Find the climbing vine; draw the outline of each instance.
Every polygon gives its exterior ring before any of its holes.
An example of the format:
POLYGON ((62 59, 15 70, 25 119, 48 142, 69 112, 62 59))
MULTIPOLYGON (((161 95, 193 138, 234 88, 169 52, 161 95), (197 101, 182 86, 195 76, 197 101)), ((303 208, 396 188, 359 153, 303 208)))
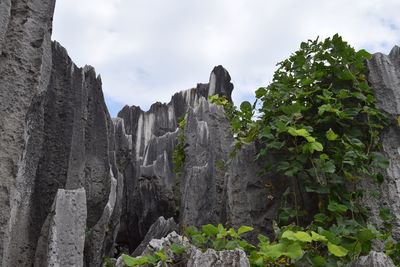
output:
POLYGON ((185 153, 184 149, 185 141, 184 131, 186 124, 186 120, 185 115, 181 117, 180 117, 178 121, 178 143, 175 148, 173 152, 173 171, 176 175, 178 178, 182 173, 182 171, 185 160, 185 153))
MULTIPOLYGON (((276 222, 273 226, 275 234, 273 240, 260 234, 257 246, 245 242, 241 235, 254 229, 243 225, 237 230, 221 226, 205 225, 199 229, 192 227, 186 228, 186 237, 201 250, 211 248, 218 250, 241 248, 248 254, 251 266, 344 266, 358 257, 370 253, 374 239, 384 242, 386 254, 400 267, 400 245, 391 236, 391 225, 394 218, 388 209, 381 208, 380 215, 384 223, 382 228, 367 223, 369 212, 361 203, 364 196, 360 183, 365 179, 371 179, 378 184, 383 182, 383 170, 387 168, 388 162, 382 153, 380 134, 390 122, 383 112, 375 107, 376 100, 366 78, 368 72, 364 61, 371 58, 370 54, 364 50, 357 51, 336 34, 332 38, 312 40, 301 43, 300 48, 287 59, 279 63, 270 85, 256 89, 256 102, 252 104, 246 101, 237 108, 225 98, 211 95, 210 101, 223 106, 236 140, 234 153, 245 143, 257 142, 259 148, 256 158, 265 163, 265 171, 269 171, 289 182, 285 197, 276 222), (311 205, 304 209, 304 196, 309 198, 311 205)), ((175 173, 180 174, 185 159, 183 129, 186 123, 183 119, 179 124, 179 143, 174 152, 175 173)), ((132 259, 125 256, 124 262, 129 266, 135 266, 141 263, 171 262, 163 250, 153 255, 132 259)), ((185 254, 185 248, 175 245, 174 249, 185 254)))
POLYGON ((379 183, 383 181, 382 170, 387 169, 388 163, 381 151, 380 133, 389 122, 384 113, 375 107, 376 100, 366 78, 367 72, 365 61, 372 56, 365 50, 357 51, 336 34, 332 38, 303 42, 298 50, 287 59, 279 63, 271 84, 256 90, 256 103, 243 102, 239 109, 222 97, 214 96, 210 98, 212 102, 223 105, 236 139, 236 148, 240 148, 243 143, 257 142, 260 146, 256 159, 265 161, 265 169, 291 181, 285 195, 288 200, 279 212, 278 225, 284 229, 289 225, 295 225, 297 231, 321 233, 333 245, 341 251, 342 256, 329 254, 329 247, 309 247, 302 257, 316 266, 323 266, 348 262, 370 251, 372 239, 385 239, 388 247, 387 254, 397 261, 391 249, 398 246, 390 237, 389 232, 380 233, 372 226, 367 224, 368 211, 361 203, 364 193, 359 184, 364 179, 372 179, 379 183), (303 209, 304 195, 312 200, 307 203, 316 203, 303 209))

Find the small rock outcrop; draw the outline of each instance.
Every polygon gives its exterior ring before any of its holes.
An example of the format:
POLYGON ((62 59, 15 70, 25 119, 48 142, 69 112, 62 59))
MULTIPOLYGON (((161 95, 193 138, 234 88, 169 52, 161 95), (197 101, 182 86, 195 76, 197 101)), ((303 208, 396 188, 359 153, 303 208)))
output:
MULTIPOLYGON (((174 266, 201 267, 249 267, 250 265, 245 252, 239 249, 234 250, 216 251, 212 249, 208 249, 204 252, 189 243, 188 238, 178 235, 175 231, 163 238, 157 239, 153 239, 147 246, 142 255, 147 255, 163 249, 166 254, 172 262, 176 262, 174 266), (185 252, 181 255, 172 254, 171 247, 172 244, 182 245, 185 249, 185 252)), ((123 267, 125 266, 121 257, 117 259, 116 267, 123 267)), ((161 262, 156 266, 160 267, 164 266, 161 262)))
POLYGON ((178 231, 178 226, 175 222, 173 218, 169 218, 168 220, 161 216, 157 220, 150 228, 147 233, 145 237, 141 243, 135 250, 132 254, 132 256, 139 256, 143 253, 150 242, 154 239, 159 239, 165 237, 170 233, 176 231, 178 231))

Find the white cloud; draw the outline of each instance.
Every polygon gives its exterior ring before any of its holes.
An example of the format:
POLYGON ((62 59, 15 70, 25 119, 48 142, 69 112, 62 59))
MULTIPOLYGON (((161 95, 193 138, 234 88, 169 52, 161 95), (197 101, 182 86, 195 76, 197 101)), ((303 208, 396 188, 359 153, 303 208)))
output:
POLYGON ((338 32, 356 48, 366 48, 373 52, 381 51, 387 53, 392 46, 400 43, 400 18, 397 13, 400 9, 400 0, 358 0, 350 1, 342 0, 332 1, 310 0, 300 1, 278 0, 274 1, 258 0, 179 0, 58 0, 56 8, 53 38, 59 41, 66 47, 74 61, 79 65, 92 64, 102 76, 105 95, 115 103, 138 105, 147 108, 155 101, 168 101, 174 92, 195 86, 197 82, 207 82, 209 73, 215 65, 222 64, 228 69, 235 85, 234 98, 238 101, 251 95, 255 88, 267 84, 275 68, 275 64, 297 49, 299 42, 319 36, 325 38, 338 32))

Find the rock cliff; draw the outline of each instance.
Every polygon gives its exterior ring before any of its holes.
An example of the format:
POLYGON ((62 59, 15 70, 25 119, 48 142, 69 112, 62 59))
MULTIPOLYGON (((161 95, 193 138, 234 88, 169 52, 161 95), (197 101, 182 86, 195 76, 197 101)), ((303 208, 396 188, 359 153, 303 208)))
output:
MULTIPOLYGON (((214 67, 207 82, 174 94, 168 104, 155 102, 147 112, 136 106, 125 106, 119 113, 117 118, 111 119, 104 101, 100 77, 90 65, 82 68, 75 65, 61 45, 51 40, 52 18, 55 0, 2 0, 0 4, 0 266, 100 266, 104 256, 112 256, 124 249, 140 254, 152 237, 160 238, 179 227, 212 223, 221 223, 236 227, 244 224, 252 226, 259 232, 271 234, 271 224, 276 215, 286 185, 284 180, 271 173, 261 174, 262 165, 253 159, 256 152, 256 145, 248 145, 233 157, 228 157, 234 141, 223 108, 208 102, 208 96, 216 94, 223 95, 230 100, 233 87, 229 73, 221 66, 214 67), (178 143, 180 133, 184 136, 185 159, 181 173, 178 177, 173 171, 173 152, 178 143), (179 129, 178 122, 183 117, 186 122, 184 129, 179 129), (158 219, 162 216, 175 219, 178 225, 172 220, 158 219)), ((400 49, 396 46, 389 55, 377 54, 368 62, 370 82, 377 94, 378 106, 397 119, 400 108, 400 49)), ((382 200, 397 216, 396 232, 399 238, 400 209, 399 162, 400 133, 398 127, 393 126, 387 129, 383 137, 383 147, 390 161, 386 182, 381 185, 382 200)), ((195 263, 204 257, 196 254, 195 263)), ((211 258, 226 257, 214 253, 211 258)), ((374 260, 373 252, 368 260, 374 260)), ((373 209, 374 203, 368 202, 373 209)))
MULTIPOLYGON (((120 211, 116 207, 120 200, 117 196, 122 189, 122 179, 118 186, 119 173, 116 168, 114 148, 114 127, 104 102, 100 79, 92 67, 78 68, 69 58, 65 49, 50 39, 54 1, 3 1, 0 5, 1 22, 0 27, 0 130, 0 189, 0 261, 3 266, 45 266, 38 256, 38 247, 52 247, 50 243, 56 242, 58 247, 64 243, 48 238, 49 245, 37 245, 43 242, 43 233, 51 233, 52 223, 45 223, 63 217, 59 202, 67 204, 61 200, 55 200, 59 189, 73 190, 83 188, 86 198, 79 197, 76 201, 85 200, 84 205, 78 203, 76 208, 86 208, 78 211, 88 216, 79 232, 84 234, 82 238, 85 242, 85 260, 90 266, 92 261, 101 262, 101 256, 106 248, 105 240, 111 236, 114 226, 111 222, 120 211), (51 208, 54 201, 55 211, 51 208)), ((58 220, 55 227, 64 231, 63 227, 58 220)), ((68 207, 64 207, 64 212, 68 212, 68 207)))

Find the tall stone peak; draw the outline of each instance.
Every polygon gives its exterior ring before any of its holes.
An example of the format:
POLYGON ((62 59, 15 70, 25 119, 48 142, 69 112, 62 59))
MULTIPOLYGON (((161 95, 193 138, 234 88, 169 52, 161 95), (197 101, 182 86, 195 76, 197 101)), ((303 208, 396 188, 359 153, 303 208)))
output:
POLYGON ((217 94, 221 96, 225 96, 228 100, 232 101, 231 94, 233 90, 234 86, 231 82, 231 78, 229 73, 228 72, 222 65, 217 65, 219 66, 214 67, 210 75, 209 86, 209 90, 208 94, 211 95, 215 95, 217 94))

